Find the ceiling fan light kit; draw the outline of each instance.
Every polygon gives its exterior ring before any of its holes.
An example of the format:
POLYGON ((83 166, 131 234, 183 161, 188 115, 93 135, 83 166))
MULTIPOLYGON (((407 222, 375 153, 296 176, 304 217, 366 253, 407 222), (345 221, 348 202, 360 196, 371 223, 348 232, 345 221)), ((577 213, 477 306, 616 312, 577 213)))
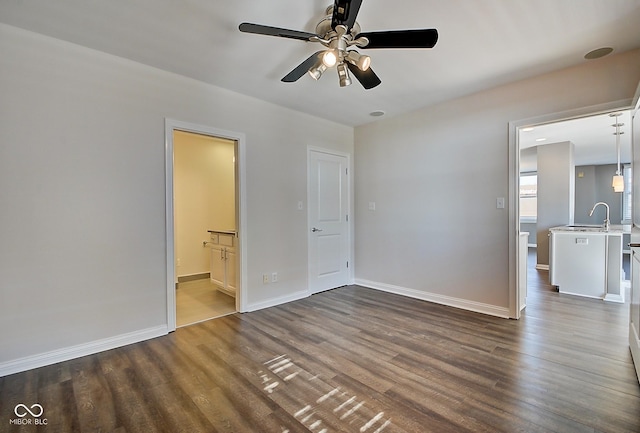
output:
POLYGON ((360 54, 355 51, 349 51, 347 57, 346 55, 345 60, 354 65, 358 67, 361 71, 365 71, 370 68, 371 60, 369 56, 360 54))
POLYGON ((356 51, 353 47, 364 49, 407 48, 433 48, 438 40, 438 33, 436 29, 397 30, 361 33, 361 27, 355 20, 363 0, 335 0, 334 4, 327 8, 327 16, 318 23, 315 34, 311 33, 250 23, 240 23, 239 30, 243 32, 302 40, 308 42, 321 43, 326 49, 315 53, 282 78, 282 82, 294 82, 307 73, 316 80, 320 79, 323 73, 329 68, 336 67, 341 87, 351 85, 350 71, 366 90, 380 85, 381 81, 371 68, 371 58, 356 51))
POLYGON ((327 67, 322 60, 319 57, 318 62, 315 63, 308 71, 308 73, 313 79, 318 80, 320 79, 322 75, 327 69, 327 67))
POLYGON ((340 86, 343 87, 350 85, 352 81, 349 74, 347 65, 344 63, 340 63, 337 67, 338 74, 339 78, 340 86))

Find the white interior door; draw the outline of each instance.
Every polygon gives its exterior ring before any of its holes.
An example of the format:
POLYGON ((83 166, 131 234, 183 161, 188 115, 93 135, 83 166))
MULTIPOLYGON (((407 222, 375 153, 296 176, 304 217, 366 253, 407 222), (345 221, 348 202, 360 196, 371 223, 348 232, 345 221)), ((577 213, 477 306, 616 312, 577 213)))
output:
POLYGON ((348 205, 349 201, 348 160, 346 156, 310 149, 308 153, 308 171, 309 253, 309 292, 314 293, 342 286, 347 285, 349 280, 349 240, 348 205))
MULTIPOLYGON (((638 378, 640 379, 640 101, 637 94, 635 109, 632 114, 632 128, 633 180, 633 224, 631 236, 631 270, 632 276, 631 281, 629 343, 638 378)), ((637 92, 640 93, 640 85, 637 92)))

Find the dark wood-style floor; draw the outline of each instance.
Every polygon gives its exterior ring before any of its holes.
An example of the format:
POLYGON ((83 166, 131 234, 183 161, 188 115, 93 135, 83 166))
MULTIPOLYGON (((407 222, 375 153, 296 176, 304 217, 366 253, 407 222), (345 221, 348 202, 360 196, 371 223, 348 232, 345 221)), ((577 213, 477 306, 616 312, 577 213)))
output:
POLYGON ((248 314, 235 314, 177 330, 169 336, 18 374, 0 378, 0 431, 87 432, 327 432, 640 432, 640 391, 627 344, 627 306, 557 294, 546 282, 546 272, 530 270, 528 307, 521 321, 506 320, 437 305, 354 286, 337 289, 296 302, 248 314), (17 403, 42 405, 47 427, 10 425, 17 403))

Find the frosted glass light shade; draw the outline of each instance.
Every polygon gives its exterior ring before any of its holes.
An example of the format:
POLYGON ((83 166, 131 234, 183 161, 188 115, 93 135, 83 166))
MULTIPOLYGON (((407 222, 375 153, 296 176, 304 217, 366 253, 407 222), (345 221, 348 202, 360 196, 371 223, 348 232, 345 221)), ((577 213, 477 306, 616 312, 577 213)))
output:
POLYGON ((337 62, 337 57, 333 50, 328 50, 326 51, 325 51, 321 58, 324 65, 328 68, 333 67, 337 62))
POLYGON ((309 75, 315 80, 319 80, 322 75, 327 69, 327 68, 322 61, 318 61, 315 65, 308 70, 309 75))
POLYGON ((613 176, 612 186, 614 190, 614 192, 624 192, 624 179, 622 175, 617 175, 613 176))

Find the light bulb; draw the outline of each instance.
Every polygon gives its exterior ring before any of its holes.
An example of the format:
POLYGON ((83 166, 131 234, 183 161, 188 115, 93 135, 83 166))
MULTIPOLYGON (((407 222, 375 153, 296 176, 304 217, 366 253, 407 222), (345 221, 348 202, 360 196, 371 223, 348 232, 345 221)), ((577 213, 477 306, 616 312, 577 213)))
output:
POLYGON ((337 57, 333 50, 326 50, 322 56, 322 61, 325 66, 329 68, 329 67, 333 67, 337 62, 337 57))

